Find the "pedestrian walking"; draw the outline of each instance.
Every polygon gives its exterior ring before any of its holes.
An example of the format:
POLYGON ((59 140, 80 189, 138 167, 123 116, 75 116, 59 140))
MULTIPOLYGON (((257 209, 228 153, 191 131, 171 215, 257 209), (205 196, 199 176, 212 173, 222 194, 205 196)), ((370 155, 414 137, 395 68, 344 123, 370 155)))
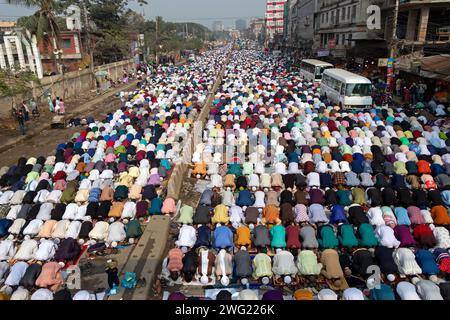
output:
POLYGON ((19 125, 19 129, 22 135, 24 135, 26 134, 25 127, 25 115, 22 107, 19 108, 19 109, 15 111, 16 120, 17 120, 19 125))
POLYGON ((50 94, 48 94, 47 97, 47 101, 49 109, 49 110, 51 113, 55 112, 55 110, 53 102, 50 94))

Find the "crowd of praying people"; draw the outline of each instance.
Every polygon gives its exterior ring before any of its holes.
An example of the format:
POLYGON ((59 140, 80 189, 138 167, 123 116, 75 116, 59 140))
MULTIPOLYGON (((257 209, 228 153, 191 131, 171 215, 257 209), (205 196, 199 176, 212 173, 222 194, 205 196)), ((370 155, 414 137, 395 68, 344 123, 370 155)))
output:
POLYGON ((177 215, 178 237, 163 263, 161 278, 166 280, 169 300, 198 299, 198 295, 189 291, 190 286, 203 286, 205 294, 201 296, 219 300, 446 300, 450 299, 450 217, 448 211, 450 204, 450 134, 440 119, 421 111, 378 106, 367 110, 345 110, 333 105, 321 94, 319 85, 303 80, 296 70, 287 71, 285 61, 256 50, 233 51, 203 131, 202 143, 196 145, 192 158, 192 177, 208 183, 196 207, 183 204, 177 215), (206 295, 207 290, 214 290, 214 295, 206 295))
POLYGON ((217 73, 222 67, 225 50, 221 49, 207 52, 193 62, 182 66, 160 66, 145 78, 135 90, 120 93, 122 107, 102 120, 91 121, 79 132, 74 134, 69 141, 58 144, 52 154, 33 157, 20 157, 15 164, 0 169, 0 278, 0 300, 96 300, 98 295, 88 290, 74 291, 66 286, 67 268, 76 265, 84 253, 127 245, 135 245, 142 234, 142 228, 153 215, 174 215, 176 210, 174 199, 165 196, 164 188, 175 164, 180 161, 184 141, 216 80, 217 73))

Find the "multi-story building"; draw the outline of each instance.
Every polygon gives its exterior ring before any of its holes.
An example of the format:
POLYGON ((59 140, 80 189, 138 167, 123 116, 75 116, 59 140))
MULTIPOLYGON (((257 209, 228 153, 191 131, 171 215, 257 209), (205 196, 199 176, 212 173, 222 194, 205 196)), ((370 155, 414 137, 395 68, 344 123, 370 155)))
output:
POLYGON ((2 31, 3 34, 0 37, 0 68, 7 69, 5 68, 14 69, 19 68, 25 70, 29 70, 35 73, 39 78, 43 78, 43 72, 41 58, 37 43, 36 36, 31 36, 29 33, 19 29, 14 29, 10 31, 2 31))
POLYGON ((255 18, 257 19, 252 19, 250 22, 250 30, 251 36, 255 39, 259 39, 261 34, 262 34, 265 23, 265 20, 260 18, 255 18))
POLYGON ((213 23, 212 30, 216 32, 221 32, 225 30, 224 25, 222 21, 214 21, 213 23))
POLYGON ((318 0, 297 0, 291 2, 290 13, 289 17, 290 19, 289 25, 288 40, 291 44, 293 50, 301 56, 310 56, 312 53, 312 49, 314 42, 315 19, 315 15, 318 5, 318 0))
POLYGON ((286 0, 267 0, 266 13, 266 37, 268 42, 272 42, 276 36, 283 36, 285 24, 285 8, 286 0))
POLYGON ((400 0, 398 6, 398 13, 396 33, 396 39, 391 42, 393 26, 392 22, 395 9, 396 0, 380 0, 379 2, 383 9, 382 14, 384 37, 387 41, 387 45, 393 46, 395 56, 406 54, 410 54, 414 51, 422 51, 426 55, 448 53, 450 48, 450 0, 400 0))
POLYGON ((59 72, 57 67, 59 64, 59 68, 64 68, 64 72, 74 71, 78 70, 83 59, 84 51, 81 42, 81 36, 80 31, 75 30, 73 31, 60 31, 58 47, 56 44, 56 40, 51 38, 51 43, 40 42, 38 45, 40 51, 44 73, 48 75, 59 72), (59 51, 54 50, 55 46, 59 48, 59 51))
POLYGON ((368 28, 368 17, 367 8, 371 5, 380 1, 360 0, 319 0, 315 17, 316 21, 314 43, 313 50, 320 56, 328 55, 335 58, 345 58, 349 56, 364 56, 368 54, 375 56, 386 56, 385 48, 380 49, 380 42, 384 42, 384 38, 380 36, 379 30, 372 30, 368 28))

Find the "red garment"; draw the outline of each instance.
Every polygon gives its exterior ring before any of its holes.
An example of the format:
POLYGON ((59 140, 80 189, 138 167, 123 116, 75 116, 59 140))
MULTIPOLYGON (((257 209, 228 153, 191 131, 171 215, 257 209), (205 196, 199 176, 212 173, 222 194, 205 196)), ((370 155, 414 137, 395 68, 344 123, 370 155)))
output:
POLYGON ((416 139, 422 136, 421 132, 417 130, 414 130, 412 133, 414 138, 416 139))
POLYGON ((67 174, 63 171, 58 171, 53 177, 53 182, 55 182, 59 180, 65 180, 67 176, 67 174))
POLYGON ((136 155, 136 159, 138 162, 146 158, 146 156, 147 156, 145 151, 143 150, 141 150, 137 152, 136 155))
POLYGON ((131 144, 131 142, 130 141, 125 139, 122 143, 122 145, 126 148, 128 148, 131 144))
POLYGON ((328 123, 328 128, 330 132, 337 131, 339 130, 337 128, 334 120, 329 120, 328 123))
POLYGON ((343 160, 346 161, 351 164, 353 160, 353 155, 348 153, 347 153, 343 155, 343 160))
POLYGON ((414 239, 423 247, 431 248, 435 246, 436 244, 436 240, 432 230, 430 229, 428 225, 424 224, 420 224, 420 225, 415 226, 413 232, 414 239))
POLYGON ((66 159, 73 155, 73 149, 71 148, 67 148, 66 150, 65 148, 64 154, 64 158, 66 159))
POLYGON ((450 258, 447 258, 443 260, 439 265, 439 269, 444 273, 450 273, 450 258))
POLYGON ((311 172, 315 171, 315 166, 314 162, 310 161, 308 161, 304 164, 303 171, 304 171, 304 175, 306 175, 311 172))
POLYGON ((299 249, 301 248, 300 237, 299 235, 300 231, 299 226, 290 225, 286 228, 287 248, 290 249, 299 249))
POLYGON ((416 164, 418 169, 418 173, 421 174, 431 174, 431 170, 430 165, 427 161, 423 160, 418 160, 416 164))

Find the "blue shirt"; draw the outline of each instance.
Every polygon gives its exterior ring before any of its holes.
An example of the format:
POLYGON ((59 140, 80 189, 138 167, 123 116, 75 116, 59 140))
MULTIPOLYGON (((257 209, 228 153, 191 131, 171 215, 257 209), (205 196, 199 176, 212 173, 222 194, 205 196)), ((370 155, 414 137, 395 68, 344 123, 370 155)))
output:
POLYGON ((347 223, 347 219, 345 213, 344 207, 340 205, 334 205, 331 210, 330 221, 331 224, 337 224, 342 222, 343 223, 347 223))
POLYGON ((202 226, 197 229, 198 238, 197 236, 197 238, 196 247, 205 246, 209 248, 211 244, 211 230, 206 226, 202 226))
POLYGON ((435 261, 435 259, 433 253, 427 250, 423 249, 420 249, 415 253, 417 262, 421 268, 423 274, 430 274, 428 275, 438 274, 440 271, 438 266, 435 261))
POLYGON ((7 235, 8 234, 8 230, 14 221, 7 219, 1 219, 0 222, 0 237, 3 237, 7 235))
POLYGON ((236 202, 236 205, 241 206, 251 206, 253 205, 255 201, 252 197, 252 196, 251 192, 247 189, 246 189, 239 192, 238 198, 236 202))
POLYGON ((398 224, 401 225, 411 225, 411 221, 410 220, 406 209, 402 207, 398 207, 396 208, 395 208, 394 212, 397 219, 398 224))
POLYGON ((228 227, 224 226, 220 226, 215 229, 214 233, 215 241, 214 247, 217 249, 225 249, 232 248, 233 246, 233 234, 231 230, 228 227))

